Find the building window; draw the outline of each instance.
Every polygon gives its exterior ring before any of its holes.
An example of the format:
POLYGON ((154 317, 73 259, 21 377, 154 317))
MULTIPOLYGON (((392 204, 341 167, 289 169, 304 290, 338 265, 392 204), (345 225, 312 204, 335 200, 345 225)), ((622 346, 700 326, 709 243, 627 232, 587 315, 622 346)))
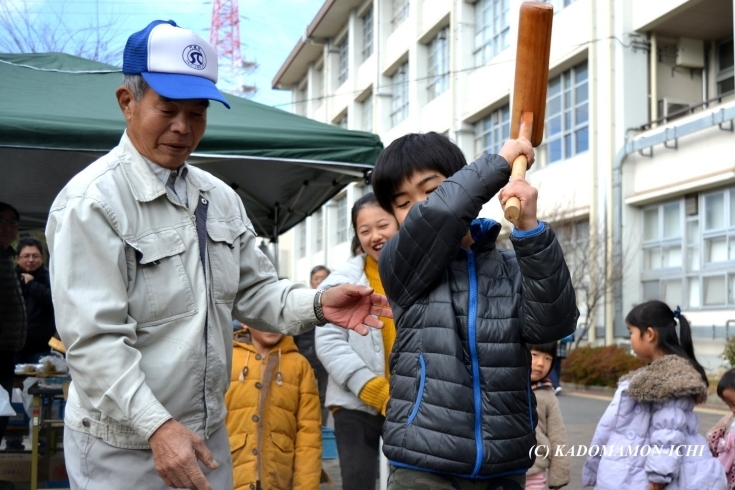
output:
POLYGON ((717 91, 719 95, 726 94, 735 90, 734 52, 733 47, 733 39, 719 43, 717 51, 718 57, 717 91))
POLYGON ((660 299, 670 304, 694 309, 706 307, 735 307, 735 187, 698 196, 693 196, 643 209, 643 283, 644 299, 660 299))
POLYGON ((348 239, 349 224, 348 217, 348 207, 346 194, 340 198, 336 200, 336 224, 334 232, 335 236, 335 244, 346 242, 348 239))
POLYGON ((587 62, 585 61, 549 81, 547 95, 545 142, 548 163, 553 163, 573 156, 588 150, 589 111, 588 76, 587 62))
POLYGON ((485 118, 475 123, 475 149, 476 157, 480 156, 485 152, 493 154, 497 154, 505 141, 509 138, 509 128, 510 122, 509 105, 506 105, 501 108, 496 110, 485 118))
POLYGON ((371 6, 367 11, 362 18, 363 32, 363 61, 368 59, 373 53, 373 7, 371 6))
POLYGON ((553 4, 555 13, 561 11, 572 3, 576 0, 547 0, 548 2, 553 4))
POLYGON ((429 46, 429 57, 428 61, 429 69, 429 81, 428 86, 429 96, 429 100, 433 100, 449 88, 449 27, 444 27, 431 42, 429 46))
POLYGON ((339 65, 338 78, 339 83, 341 84, 345 82, 349 76, 349 35, 345 35, 344 39, 342 41, 338 46, 339 65))
POLYGON ((371 93, 362 103, 362 130, 369 132, 373 132, 373 97, 371 93))
POLYGON ((323 66, 322 66, 314 70, 313 91, 313 97, 317 100, 316 109, 323 103, 324 87, 324 73, 323 66))
POLYGON ((392 18, 391 22, 392 26, 392 31, 394 31, 408 18, 409 14, 409 0, 392 0, 392 18))
POLYGON ((321 209, 314 213, 312 217, 313 226, 314 242, 314 248, 313 252, 318 253, 323 251, 323 242, 324 220, 323 213, 321 209))
POLYGON ((297 226, 297 259, 300 259, 306 257, 307 243, 306 223, 303 221, 297 226))
POLYGON ((408 61, 398 68, 395 74, 391 77, 392 89, 393 94, 392 98, 391 121, 393 127, 408 117, 409 102, 408 97, 408 61))
POLYGON ((335 125, 336 125, 341 128, 348 129, 348 115, 346 111, 336 122, 335 125))
POLYGON ((476 30, 475 31, 475 62, 476 66, 481 66, 504 50, 509 47, 509 25, 508 20, 510 0, 479 0, 475 5, 476 30))

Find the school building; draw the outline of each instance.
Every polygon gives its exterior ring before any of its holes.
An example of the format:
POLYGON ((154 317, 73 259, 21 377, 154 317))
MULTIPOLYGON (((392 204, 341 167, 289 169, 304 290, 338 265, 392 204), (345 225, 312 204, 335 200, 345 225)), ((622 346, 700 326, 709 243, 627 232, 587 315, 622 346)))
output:
MULTIPOLYGON (((566 252, 578 296, 581 315, 578 335, 588 325, 587 340, 601 345, 626 339, 624 315, 638 301, 658 298, 680 308, 692 323, 697 352, 708 369, 717 369, 725 336, 735 332, 735 89, 733 69, 733 0, 555 0, 544 141, 537 151, 537 162, 526 178, 539 189, 539 217, 552 223, 566 252)), ((291 112, 327 123, 378 134, 385 145, 406 133, 436 131, 456 142, 470 162, 486 151, 496 152, 508 136, 520 0, 327 0, 275 76, 272 87, 292 91, 291 112)), ((350 256, 350 207, 369 187, 354 184, 286 235, 281 244, 283 270, 293 279, 307 281, 310 268, 319 264, 337 268, 350 256)), ((482 215, 503 222, 501 207, 495 198, 485 206, 482 215)))

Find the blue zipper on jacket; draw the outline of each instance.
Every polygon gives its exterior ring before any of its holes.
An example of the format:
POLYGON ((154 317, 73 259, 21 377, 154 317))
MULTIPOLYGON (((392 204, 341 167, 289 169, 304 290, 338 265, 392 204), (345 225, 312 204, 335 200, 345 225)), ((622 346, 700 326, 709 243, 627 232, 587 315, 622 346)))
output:
POLYGON ((474 255, 472 251, 467 250, 468 262, 468 271, 470 288, 469 313, 469 329, 468 336, 472 367, 473 389, 475 418, 474 422, 475 428, 476 456, 475 466, 472 473, 471 478, 475 477, 479 474, 484 456, 481 426, 482 422, 481 403, 480 378, 479 365, 477 351, 476 333, 477 311, 477 280, 474 255))

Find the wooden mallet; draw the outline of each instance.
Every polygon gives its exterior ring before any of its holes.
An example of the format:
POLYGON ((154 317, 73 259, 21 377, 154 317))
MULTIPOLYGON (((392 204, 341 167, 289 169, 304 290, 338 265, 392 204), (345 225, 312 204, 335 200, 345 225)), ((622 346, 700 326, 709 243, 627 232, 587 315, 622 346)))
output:
MULTIPOLYGON (((521 4, 520 12, 512 112, 510 130, 510 138, 526 137, 535 148, 540 144, 543 138, 551 38, 553 15, 553 5, 538 1, 528 1, 521 4)), ((506 200, 504 217, 513 223, 520 215, 520 201, 516 196, 506 200)), ((527 168, 527 159, 522 154, 512 162, 511 179, 525 176, 527 168)))

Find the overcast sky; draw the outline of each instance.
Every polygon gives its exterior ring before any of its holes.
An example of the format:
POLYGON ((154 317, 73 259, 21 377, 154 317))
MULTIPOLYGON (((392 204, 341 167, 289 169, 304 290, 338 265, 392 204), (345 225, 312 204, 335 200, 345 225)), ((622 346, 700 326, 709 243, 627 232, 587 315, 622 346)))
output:
MULTIPOLYGON (((27 7, 37 26, 39 18, 56 24, 60 19, 60 25, 72 31, 95 26, 98 18, 101 25, 113 24, 111 31, 114 35, 112 49, 122 50, 128 35, 143 28, 154 19, 173 20, 179 25, 191 29, 209 41, 213 0, 0 0, 4 4, 17 11, 27 7)), ((285 106, 290 100, 290 92, 271 90, 271 81, 325 0, 239 0, 241 21, 240 32, 243 58, 259 63, 259 67, 255 73, 244 76, 244 83, 258 86, 258 93, 251 99, 264 104, 285 106)), ((219 88, 228 92, 227 83, 221 83, 219 88)), ((121 65, 121 60, 114 64, 121 65)))

